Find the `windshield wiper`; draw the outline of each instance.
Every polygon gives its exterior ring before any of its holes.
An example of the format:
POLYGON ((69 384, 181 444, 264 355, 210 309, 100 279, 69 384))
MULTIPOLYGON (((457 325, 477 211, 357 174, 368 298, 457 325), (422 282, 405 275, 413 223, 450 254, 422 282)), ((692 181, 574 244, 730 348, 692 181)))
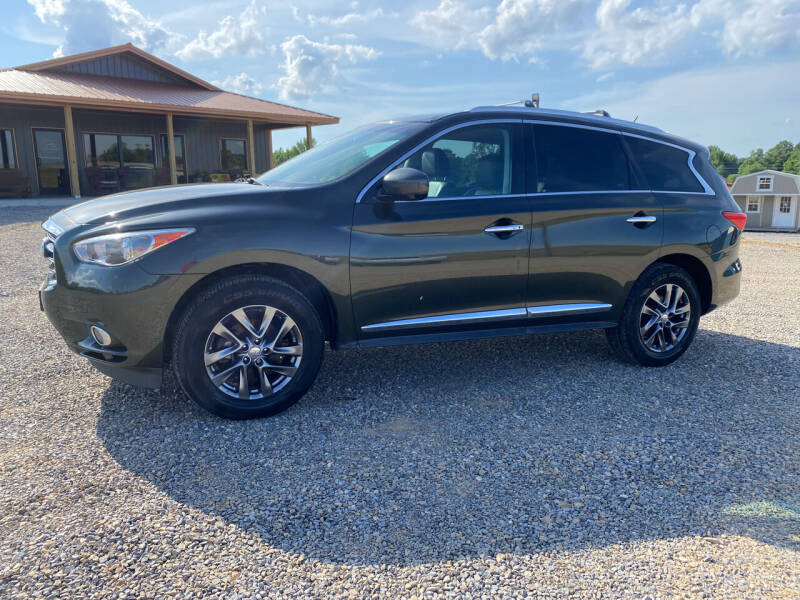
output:
POLYGON ((252 177, 243 177, 235 180, 236 183, 246 183, 254 185, 259 185, 267 187, 267 184, 265 184, 252 177))

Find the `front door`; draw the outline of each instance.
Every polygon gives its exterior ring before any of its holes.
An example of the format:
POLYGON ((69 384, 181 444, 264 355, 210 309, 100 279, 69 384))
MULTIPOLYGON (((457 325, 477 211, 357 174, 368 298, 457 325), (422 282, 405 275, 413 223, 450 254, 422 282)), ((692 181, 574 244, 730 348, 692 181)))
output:
POLYGON ((631 167, 621 134, 577 126, 538 124, 532 127, 536 157, 532 203, 533 223, 528 307, 532 325, 548 324, 551 319, 582 321, 615 321, 630 285, 646 267, 658 257, 662 240, 663 214, 660 199, 647 188, 637 170, 631 167))
POLYGON ((69 195, 70 187, 67 165, 64 131, 55 129, 34 129, 33 133, 40 194, 69 195))
POLYGON ((351 246, 351 278, 353 311, 361 341, 404 334, 445 333, 453 329, 496 329, 523 324, 525 317, 524 299, 528 269, 530 222, 529 200, 525 197, 520 123, 500 122, 465 126, 443 134, 396 165, 423 170, 429 177, 429 197, 415 201, 385 201, 377 197, 381 184, 368 191, 355 207, 351 246))
POLYGON ((785 196, 781 197, 776 197, 774 204, 772 227, 790 228, 794 227, 797 204, 797 199, 793 197, 785 196))

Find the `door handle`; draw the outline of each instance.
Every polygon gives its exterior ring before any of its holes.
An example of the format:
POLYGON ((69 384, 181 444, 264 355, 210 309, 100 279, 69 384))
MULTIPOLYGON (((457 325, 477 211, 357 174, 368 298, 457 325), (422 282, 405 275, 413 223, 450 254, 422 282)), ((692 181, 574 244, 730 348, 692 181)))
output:
POLYGON ((493 225, 485 228, 484 231, 491 234, 499 234, 510 233, 524 229, 524 225, 517 223, 513 223, 511 224, 493 225))
POLYGON ((654 216, 644 215, 638 216, 632 216, 625 220, 628 222, 636 225, 641 224, 648 224, 653 223, 658 219, 654 216))

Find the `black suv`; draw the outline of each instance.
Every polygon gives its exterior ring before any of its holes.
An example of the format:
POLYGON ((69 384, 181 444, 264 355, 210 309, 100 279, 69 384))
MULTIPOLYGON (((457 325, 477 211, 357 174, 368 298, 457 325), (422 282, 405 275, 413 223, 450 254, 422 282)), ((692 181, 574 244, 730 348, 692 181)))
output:
POLYGON ((706 148, 651 127, 598 115, 520 107, 482 107, 459 113, 382 122, 362 128, 313 149, 246 183, 189 185, 117 194, 70 207, 46 221, 43 251, 53 266, 40 292, 41 305, 69 346, 106 374, 134 384, 159 386, 164 365, 170 363, 186 393, 205 408, 223 417, 244 418, 274 414, 296 402, 312 384, 321 365, 325 340, 333 349, 596 328, 605 328, 610 344, 622 358, 652 367, 676 361, 694 338, 700 316, 735 297, 741 284, 738 244, 745 219, 711 165, 706 148))

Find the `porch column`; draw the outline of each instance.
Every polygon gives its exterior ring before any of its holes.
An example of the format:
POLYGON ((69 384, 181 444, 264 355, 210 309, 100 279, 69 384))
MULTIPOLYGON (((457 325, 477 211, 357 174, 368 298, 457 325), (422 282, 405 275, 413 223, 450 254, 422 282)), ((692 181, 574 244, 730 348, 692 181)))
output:
POLYGON ((272 169, 274 166, 273 148, 272 133, 272 128, 267 128, 267 143, 268 165, 268 169, 272 169))
POLYGON ((307 148, 307 149, 311 149, 312 145, 312 133, 311 124, 307 122, 306 126, 307 148))
POLYGON ((166 116, 167 138, 168 157, 170 172, 170 181, 171 185, 177 185, 177 166, 175 150, 174 137, 173 117, 172 113, 167 113, 166 116))
POLYGON ((80 198, 80 183, 78 173, 76 144, 71 106, 66 104, 64 107, 65 133, 65 140, 67 155, 67 159, 71 193, 74 198, 80 198))
POLYGON ((248 147, 249 145, 248 159, 249 169, 251 177, 256 177, 257 175, 256 171, 255 154, 254 133, 253 130, 253 122, 251 119, 247 121, 248 147))

